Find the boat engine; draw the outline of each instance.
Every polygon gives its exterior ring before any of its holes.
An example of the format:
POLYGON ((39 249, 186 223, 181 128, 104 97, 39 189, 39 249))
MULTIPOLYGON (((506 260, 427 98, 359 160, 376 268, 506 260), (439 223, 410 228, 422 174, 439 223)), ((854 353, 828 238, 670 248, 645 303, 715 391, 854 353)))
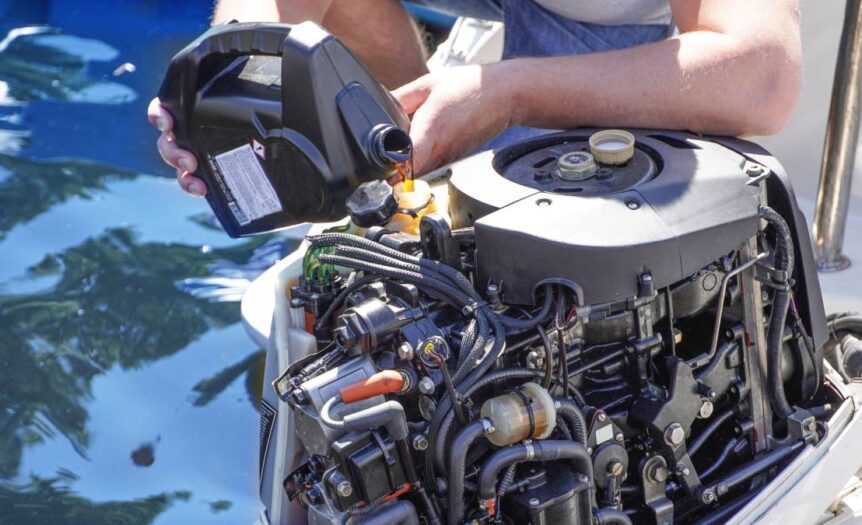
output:
POLYGON ((821 440, 829 392, 823 381, 822 350, 828 336, 809 237, 785 173, 768 153, 745 141, 658 130, 615 131, 575 130, 540 137, 456 163, 447 177, 450 223, 437 213, 422 216, 416 236, 378 226, 309 236, 303 274, 291 291, 290 311, 304 322, 315 351, 283 368, 274 383, 283 410, 290 410, 302 456, 266 460, 264 476, 272 476, 277 462, 292 463, 283 479, 274 480, 311 523, 506 523, 510 524, 721 523, 738 511, 807 444, 821 440))

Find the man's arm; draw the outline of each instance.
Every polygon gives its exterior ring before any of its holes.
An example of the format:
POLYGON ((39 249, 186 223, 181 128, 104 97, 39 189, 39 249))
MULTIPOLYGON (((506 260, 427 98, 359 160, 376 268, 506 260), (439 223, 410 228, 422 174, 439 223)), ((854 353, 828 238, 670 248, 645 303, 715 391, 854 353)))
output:
POLYGON ((378 80, 388 88, 398 87, 426 73, 425 56, 415 23, 398 0, 218 0, 213 18, 213 24, 231 20, 246 21, 274 21, 288 23, 311 21, 323 26, 348 46, 366 65, 378 80))
POLYGON ((417 172, 424 172, 468 153, 512 124, 551 128, 571 128, 580 126, 669 128, 730 135, 767 134, 779 131, 795 107, 800 81, 800 43, 797 0, 670 0, 681 34, 663 41, 623 50, 575 56, 515 59, 485 66, 468 66, 435 72, 420 78, 394 93, 408 112, 415 112, 410 133, 414 140, 417 172))
POLYGON ((570 127, 574 125, 661 127, 730 135, 771 134, 781 130, 795 106, 799 91, 801 52, 797 0, 671 0, 674 16, 681 34, 663 41, 620 51, 578 56, 513 61, 510 68, 517 84, 514 122, 541 127, 570 127))

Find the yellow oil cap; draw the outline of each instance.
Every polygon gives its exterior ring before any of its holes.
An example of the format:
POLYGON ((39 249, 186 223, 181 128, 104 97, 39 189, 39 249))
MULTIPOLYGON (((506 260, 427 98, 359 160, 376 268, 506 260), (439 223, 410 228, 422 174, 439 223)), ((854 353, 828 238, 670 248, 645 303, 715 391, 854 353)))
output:
POLYGON ((596 161, 601 164, 612 165, 624 164, 630 160, 634 154, 635 137, 631 133, 624 130, 614 129, 610 129, 594 133, 589 139, 590 150, 596 161))

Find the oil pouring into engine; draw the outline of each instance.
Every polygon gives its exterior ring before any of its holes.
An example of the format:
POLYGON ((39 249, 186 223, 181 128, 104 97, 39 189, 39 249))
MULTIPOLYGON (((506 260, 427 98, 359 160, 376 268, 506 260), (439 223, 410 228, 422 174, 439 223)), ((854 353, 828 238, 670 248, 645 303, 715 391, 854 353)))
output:
POLYGON ((658 130, 572 130, 544 136, 459 161, 435 187, 411 176, 407 116, 339 42, 314 25, 231 24, 211 29, 175 57, 159 95, 175 117, 177 141, 200 157, 210 203, 229 235, 245 235, 304 222, 326 222, 350 215, 350 223, 307 238, 302 269, 290 291, 289 318, 304 319, 287 334, 293 359, 287 364, 270 355, 266 368, 279 400, 264 419, 261 458, 262 495, 269 523, 463 524, 723 523, 743 508, 804 449, 824 439, 827 418, 843 398, 824 373, 823 350, 829 336, 806 226, 782 167, 763 150, 745 141, 658 130), (438 190, 448 195, 448 210, 435 208, 438 190))

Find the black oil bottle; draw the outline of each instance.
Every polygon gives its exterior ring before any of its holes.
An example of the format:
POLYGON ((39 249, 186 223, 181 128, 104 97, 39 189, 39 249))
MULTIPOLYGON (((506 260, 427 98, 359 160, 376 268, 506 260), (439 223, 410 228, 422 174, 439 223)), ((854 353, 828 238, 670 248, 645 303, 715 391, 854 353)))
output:
POLYGON ((411 145, 407 131, 410 122, 400 106, 341 42, 311 22, 294 25, 263 23, 231 23, 213 27, 173 57, 159 92, 160 100, 174 118, 174 131, 178 145, 194 153, 200 162, 197 174, 207 185, 207 200, 229 236, 234 237, 270 231, 303 222, 328 222, 345 216, 345 200, 361 182, 393 176, 396 164, 409 159, 411 145))

